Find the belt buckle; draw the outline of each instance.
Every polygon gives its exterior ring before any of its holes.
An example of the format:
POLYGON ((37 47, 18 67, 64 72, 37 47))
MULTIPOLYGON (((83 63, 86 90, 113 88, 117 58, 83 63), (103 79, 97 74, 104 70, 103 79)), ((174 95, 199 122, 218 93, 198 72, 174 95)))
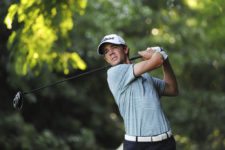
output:
POLYGON ((136 140, 136 142, 152 142, 152 137, 137 137, 136 140))

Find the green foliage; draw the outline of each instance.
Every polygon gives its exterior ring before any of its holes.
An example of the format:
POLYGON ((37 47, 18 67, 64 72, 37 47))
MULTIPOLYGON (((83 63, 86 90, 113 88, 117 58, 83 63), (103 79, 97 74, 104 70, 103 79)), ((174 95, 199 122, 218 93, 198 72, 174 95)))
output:
POLYGON ((56 1, 52 1, 44 3, 40 0, 21 0, 18 4, 13 4, 9 7, 7 16, 5 18, 5 23, 8 29, 12 29, 13 21, 17 21, 23 27, 14 30, 9 38, 8 44, 8 48, 12 51, 11 64, 11 70, 21 75, 26 75, 30 72, 34 72, 36 75, 40 74, 40 69, 43 68, 43 65, 47 65, 49 71, 55 70, 59 71, 63 70, 64 74, 68 74, 70 70, 75 68, 84 70, 86 67, 86 65, 76 52, 66 51, 72 44, 69 38, 68 33, 72 30, 73 26, 73 14, 75 10, 79 10, 78 12, 82 15, 86 5, 86 0, 70 1, 63 1, 59 3, 56 1), (14 16, 17 14, 17 17, 14 16))
POLYGON ((59 137, 58 137, 51 132, 51 131, 46 129, 40 132, 39 132, 30 124, 25 123, 21 117, 20 115, 16 114, 12 115, 9 115, 1 116, 1 120, 0 124, 1 130, 1 134, 6 136, 1 136, 0 139, 0 148, 3 149, 22 149, 26 150, 27 149, 31 150, 50 149, 62 150, 76 149, 80 149, 81 147, 85 149, 99 149, 95 146, 95 140, 93 134, 93 132, 87 129, 81 129, 81 133, 76 135, 74 134, 65 138, 59 137))

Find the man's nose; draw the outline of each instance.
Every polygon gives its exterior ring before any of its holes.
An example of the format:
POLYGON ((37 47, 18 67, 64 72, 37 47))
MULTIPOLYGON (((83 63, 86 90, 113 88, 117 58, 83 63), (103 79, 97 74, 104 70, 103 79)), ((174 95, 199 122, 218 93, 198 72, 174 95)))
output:
POLYGON ((114 51, 111 47, 109 50, 109 55, 111 55, 115 52, 114 51))

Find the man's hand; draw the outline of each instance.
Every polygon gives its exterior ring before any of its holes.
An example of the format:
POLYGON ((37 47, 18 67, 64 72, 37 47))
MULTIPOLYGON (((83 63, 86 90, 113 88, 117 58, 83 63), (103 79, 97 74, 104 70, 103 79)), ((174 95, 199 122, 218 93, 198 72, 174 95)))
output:
POLYGON ((151 49, 152 49, 156 52, 158 52, 162 55, 164 60, 165 60, 169 57, 168 56, 164 50, 163 49, 163 48, 156 46, 158 47, 151 47, 151 49))
POLYGON ((152 55, 156 52, 152 49, 150 48, 145 49, 147 50, 139 51, 138 53, 141 57, 142 55, 142 59, 145 60, 151 59, 152 55))
POLYGON ((164 61, 168 56, 164 51, 162 51, 160 47, 148 47, 147 49, 143 51, 139 51, 138 53, 141 57, 142 55, 143 60, 146 60, 151 59, 154 53, 159 53, 163 56, 162 57, 164 61))
POLYGON ((144 73, 147 72, 151 71, 159 67, 163 64, 163 57, 161 53, 160 52, 156 52, 151 48, 147 48, 146 50, 142 51, 139 52, 139 55, 142 56, 143 59, 144 60, 134 65, 134 74, 135 76, 139 76, 144 73))

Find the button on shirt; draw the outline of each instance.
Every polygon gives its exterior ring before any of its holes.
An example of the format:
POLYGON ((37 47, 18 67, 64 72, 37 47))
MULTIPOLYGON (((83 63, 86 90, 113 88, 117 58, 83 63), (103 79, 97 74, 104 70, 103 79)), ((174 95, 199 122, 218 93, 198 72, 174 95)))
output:
POLYGON ((133 64, 121 64, 110 68, 107 72, 107 79, 109 87, 112 93, 117 104, 122 117, 124 121, 125 129, 127 135, 138 136, 152 136, 156 135, 161 134, 170 130, 170 126, 168 121, 162 109, 160 101, 160 94, 164 91, 165 85, 165 81, 152 77, 147 73, 145 73, 139 77, 135 77, 133 71, 133 64))

